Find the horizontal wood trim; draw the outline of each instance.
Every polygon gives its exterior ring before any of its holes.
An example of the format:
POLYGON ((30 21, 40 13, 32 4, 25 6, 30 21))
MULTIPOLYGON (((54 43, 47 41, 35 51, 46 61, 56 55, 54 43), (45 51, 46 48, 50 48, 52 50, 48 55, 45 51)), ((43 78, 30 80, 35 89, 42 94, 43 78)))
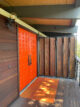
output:
POLYGON ((8 51, 12 50, 16 51, 17 48, 15 42, 14 44, 10 43, 3 43, 5 44, 1 43, 0 44, 0 50, 7 50, 5 51, 10 50, 8 51))
POLYGON ((7 81, 17 76, 17 72, 15 75, 14 73, 11 77, 10 75, 9 77, 4 79, 5 80, 0 80, 0 84, 2 84, 7 81))
POLYGON ((15 43, 16 45, 16 41, 14 40, 6 40, 0 39, 0 43, 10 43, 14 44, 15 43))
POLYGON ((13 61, 2 63, 0 63, 0 70, 1 74, 2 72, 12 68, 15 67, 13 68, 17 67, 17 60, 13 60, 15 61, 11 60, 13 61))
POLYGON ((29 24, 34 24, 47 25, 59 25, 70 26, 72 24, 72 20, 68 19, 47 19, 43 18, 45 19, 39 18, 21 18, 21 19, 29 24))
POLYGON ((8 57, 0 59, 0 63, 5 63, 13 61, 14 63, 14 59, 16 61, 17 60, 17 56, 15 57, 8 57))
POLYGON ((10 51, 0 51, 0 55, 1 53, 0 59, 3 59, 13 57, 17 57, 16 52, 12 50, 10 51))
MULTIPOLYGON (((5 71, 2 71, 3 73, 0 78, 0 80, 4 79, 6 79, 6 77, 13 75, 15 75, 13 74, 17 72, 17 67, 14 67, 5 71)), ((0 82, 1 82, 2 81, 0 81, 0 82)))
POLYGON ((57 5, 70 4, 74 4, 75 2, 75 0, 15 0, 17 1, 13 0, 6 0, 5 2, 3 1, 4 2, 0 1, 0 5, 1 4, 4 6, 10 6, 8 5, 13 6, 27 6, 40 5, 57 5), (7 2, 7 3, 6 4, 6 2, 7 2))

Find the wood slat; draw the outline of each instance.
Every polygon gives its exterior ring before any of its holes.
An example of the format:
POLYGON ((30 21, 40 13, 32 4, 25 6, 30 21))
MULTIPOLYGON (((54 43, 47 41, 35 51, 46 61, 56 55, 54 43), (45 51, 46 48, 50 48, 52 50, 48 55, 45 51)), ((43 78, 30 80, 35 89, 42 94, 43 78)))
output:
POLYGON ((5 1, 0 1, 0 5, 1 4, 4 6, 29 6, 42 5, 57 5, 70 4, 74 4, 75 2, 75 0, 15 0, 17 1, 13 0, 7 0, 4 2, 5 1))
POLYGON ((69 63, 69 38, 68 37, 64 37, 64 44, 63 48, 64 46, 63 51, 63 77, 68 77, 68 73, 69 69, 68 70, 69 66, 68 67, 69 63))
POLYGON ((40 54, 40 70, 39 74, 42 75, 44 75, 45 71, 45 61, 44 63, 45 59, 45 49, 44 51, 45 46, 45 42, 44 38, 40 38, 40 52, 39 50, 40 54))
POLYGON ((70 40, 70 71, 69 76, 70 78, 74 78, 75 76, 75 37, 71 37, 70 40))
POLYGON ((62 77, 63 72, 62 74, 63 71, 62 70, 63 61, 62 63, 63 52, 62 39, 63 38, 57 38, 57 75, 58 77, 62 77))
POLYGON ((56 75, 55 64, 56 61, 55 60, 56 54, 55 56, 56 52, 55 54, 55 47, 56 49, 55 44, 55 38, 50 38, 50 76, 55 76, 56 75))
POLYGON ((63 25, 66 26, 64 25, 69 26, 72 24, 72 20, 68 19, 49 19, 43 18, 45 19, 39 18, 21 18, 21 19, 29 24, 34 24, 47 25, 63 25))
POLYGON ((45 75, 48 76, 49 76, 50 72, 49 74, 49 70, 50 58, 50 56, 49 58, 50 54, 49 50, 50 52, 49 47, 49 38, 45 38, 45 75))
POLYGON ((10 50, 12 51, 0 51, 1 57, 0 55, 0 59, 3 59, 11 57, 17 57, 16 51, 10 50))
MULTIPOLYGON (((16 66, 17 68, 17 60, 13 60, 11 61, 7 62, 9 61, 2 63, 4 62, 0 63, 0 73, 3 73, 5 72, 3 71, 7 72, 5 71, 10 70, 13 68, 13 70, 16 66)), ((17 69, 16 70, 17 72, 17 69)), ((1 74, 1 75, 2 75, 3 74, 1 74)))

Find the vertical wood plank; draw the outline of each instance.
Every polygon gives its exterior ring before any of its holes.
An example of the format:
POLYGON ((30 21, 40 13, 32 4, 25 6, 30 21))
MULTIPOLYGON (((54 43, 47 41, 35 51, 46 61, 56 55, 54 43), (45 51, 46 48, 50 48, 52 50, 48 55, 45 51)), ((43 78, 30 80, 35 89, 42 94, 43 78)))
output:
POLYGON ((74 78, 75 76, 75 37, 71 37, 70 40, 70 71, 69 76, 70 78, 74 78))
POLYGON ((50 76, 55 76, 56 75, 55 70, 55 38, 50 38, 50 76))
POLYGON ((68 77, 68 66, 69 68, 68 63, 69 59, 68 61, 69 57, 69 38, 68 37, 64 37, 64 42, 63 55, 63 77, 68 77))
POLYGON ((57 75, 58 77, 62 77, 63 72, 62 74, 62 69, 63 59, 62 61, 63 53, 63 49, 62 42, 62 38, 57 38, 57 75))
POLYGON ((39 49, 40 55, 40 70, 39 75, 44 75, 45 69, 45 61, 44 63, 45 59, 45 39, 44 38, 40 38, 40 51, 39 49))
POLYGON ((49 47, 49 38, 45 38, 45 75, 48 76, 49 76, 49 63, 50 65, 49 56, 49 50, 50 52, 49 47))

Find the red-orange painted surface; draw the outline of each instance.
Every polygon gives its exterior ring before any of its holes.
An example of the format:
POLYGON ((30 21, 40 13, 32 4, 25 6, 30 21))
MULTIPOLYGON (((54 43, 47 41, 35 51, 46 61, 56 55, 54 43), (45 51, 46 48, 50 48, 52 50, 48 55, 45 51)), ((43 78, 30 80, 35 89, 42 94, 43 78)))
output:
POLYGON ((28 99, 38 100, 44 102, 50 103, 54 103, 55 101, 56 96, 58 87, 59 81, 58 79, 54 79, 44 78, 39 77, 26 89, 20 96, 24 98, 30 98, 28 99))
POLYGON ((19 42, 19 72, 20 76, 19 74, 20 78, 20 82, 19 87, 20 85, 19 89, 20 87, 20 92, 24 87, 25 89, 26 85, 28 85, 37 75, 37 38, 36 34, 34 34, 28 31, 21 28, 18 28, 18 30, 19 36, 18 34, 19 42), (29 66, 29 61, 28 61, 30 56, 31 60, 31 64, 29 66))

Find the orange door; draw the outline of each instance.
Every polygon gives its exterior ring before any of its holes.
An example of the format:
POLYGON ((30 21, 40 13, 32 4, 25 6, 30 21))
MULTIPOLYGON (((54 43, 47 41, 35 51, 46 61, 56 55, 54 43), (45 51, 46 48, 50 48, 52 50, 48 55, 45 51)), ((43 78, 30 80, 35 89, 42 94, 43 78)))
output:
POLYGON ((19 77, 20 75, 19 79, 20 77, 20 83, 19 81, 20 84, 19 85, 20 91, 28 85, 37 75, 37 40, 36 35, 32 33, 21 28, 18 28, 19 37, 18 35, 19 39, 19 75, 20 73, 19 77))
POLYGON ((31 60, 31 63, 28 68, 30 73, 30 80, 31 80, 35 79, 33 78, 37 76, 37 71, 36 73, 37 69, 37 37, 36 39, 35 34, 29 33, 29 39, 28 37, 29 45, 29 54, 28 54, 31 60))

